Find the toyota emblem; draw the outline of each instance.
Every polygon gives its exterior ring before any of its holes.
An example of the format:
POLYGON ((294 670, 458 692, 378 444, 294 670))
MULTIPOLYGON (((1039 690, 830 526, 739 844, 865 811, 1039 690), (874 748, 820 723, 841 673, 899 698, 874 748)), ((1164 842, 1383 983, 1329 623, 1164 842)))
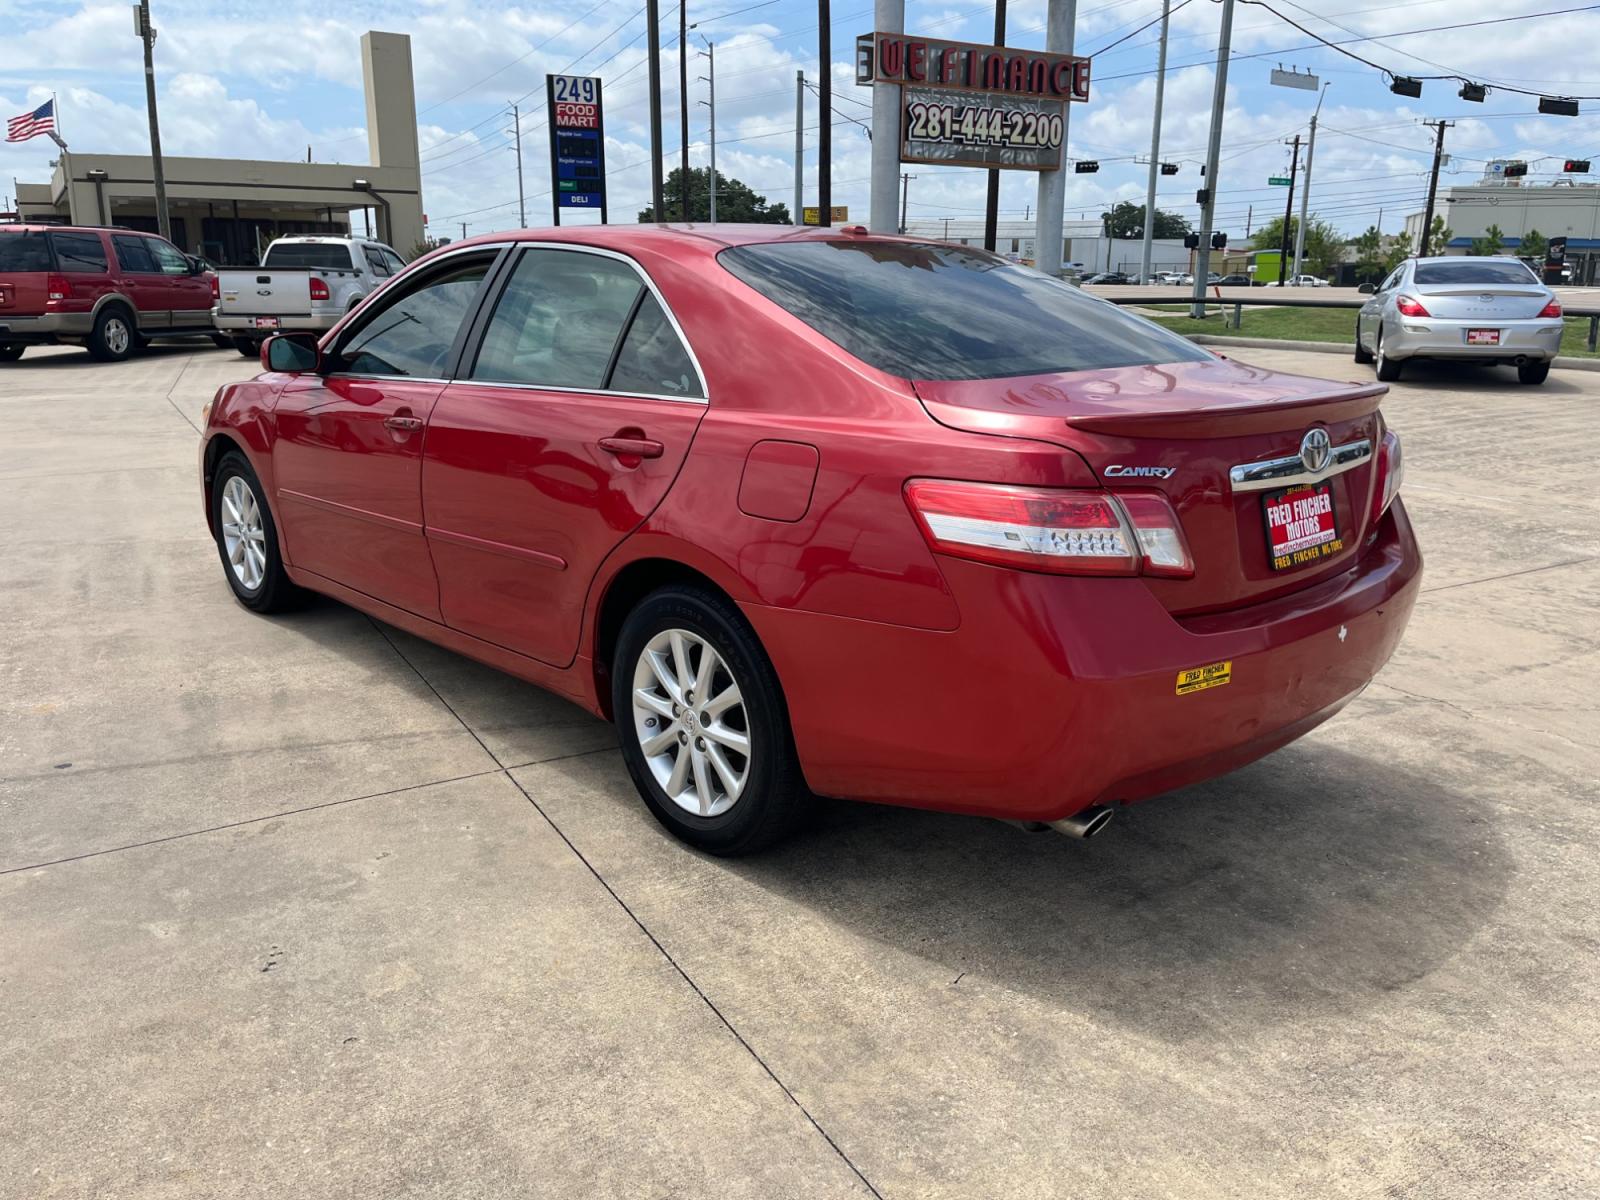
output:
POLYGON ((1321 428, 1313 428, 1306 433, 1301 442, 1299 454, 1303 465, 1308 472, 1319 473, 1327 467, 1331 458, 1331 440, 1327 431, 1321 428))

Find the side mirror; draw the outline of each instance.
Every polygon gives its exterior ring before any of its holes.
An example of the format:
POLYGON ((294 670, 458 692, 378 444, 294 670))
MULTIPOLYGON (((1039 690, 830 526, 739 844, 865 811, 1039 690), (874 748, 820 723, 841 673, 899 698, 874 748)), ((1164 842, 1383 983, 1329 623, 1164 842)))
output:
POLYGON ((1372 295, 1375 291, 1374 285, 1370 283, 1363 283, 1358 287, 1358 293, 1372 295))
POLYGON ((261 362, 264 370, 297 374, 319 372, 322 364, 322 356, 314 335, 307 333, 277 334, 265 340, 261 350, 261 362))
POLYGON ((198 275, 203 274, 206 269, 204 262, 196 256, 186 256, 189 268, 189 275, 198 275))

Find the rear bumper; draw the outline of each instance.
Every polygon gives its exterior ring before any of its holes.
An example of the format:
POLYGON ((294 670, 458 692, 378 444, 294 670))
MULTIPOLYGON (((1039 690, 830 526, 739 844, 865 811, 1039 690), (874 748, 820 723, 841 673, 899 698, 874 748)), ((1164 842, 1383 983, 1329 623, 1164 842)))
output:
POLYGON ((1356 567, 1287 597, 1231 613, 1181 620, 1171 617, 1139 579, 1068 579, 941 560, 963 614, 960 629, 937 633, 762 606, 744 607, 783 680, 800 759, 810 787, 824 794, 1018 819, 1055 820, 1094 804, 1136 800, 1226 772, 1289 743, 1338 711, 1368 684, 1398 645, 1420 585, 1422 558, 1398 500, 1356 567), (1178 696, 1178 675, 1189 668, 1230 662, 1230 683, 1178 696))
MULTIPOLYGON (((229 313, 225 315, 218 313, 212 318, 218 331, 234 335, 269 336, 274 333, 289 332, 309 332, 322 333, 332 328, 343 314, 339 313, 319 313, 278 316, 278 325, 264 328, 257 325, 258 315, 229 313)), ((267 317, 273 314, 260 314, 267 317)))
POLYGON ((52 344, 64 338, 81 338, 89 336, 93 326, 93 315, 86 313, 52 313, 34 316, 0 315, 0 342, 15 344, 52 344))
POLYGON ((1392 359, 1419 358, 1506 362, 1517 359, 1542 360, 1555 357, 1559 350, 1564 324, 1560 318, 1501 322, 1443 320, 1432 318, 1403 318, 1395 328, 1384 330, 1384 351, 1392 359), (1467 330, 1499 329, 1500 341, 1495 345, 1471 345, 1466 342, 1467 330))

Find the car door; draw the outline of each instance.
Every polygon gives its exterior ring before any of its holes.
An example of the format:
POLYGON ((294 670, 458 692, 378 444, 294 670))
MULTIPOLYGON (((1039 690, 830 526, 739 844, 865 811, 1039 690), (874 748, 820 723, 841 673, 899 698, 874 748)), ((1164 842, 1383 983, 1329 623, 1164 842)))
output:
POLYGON ((421 474, 428 542, 439 573, 442 617, 453 628, 554 665, 568 665, 576 654, 588 590, 603 558, 659 504, 676 476, 705 408, 704 379, 660 296, 637 265, 617 254, 574 248, 534 247, 522 250, 486 318, 478 345, 463 357, 461 377, 445 389, 430 418, 421 474))
POLYGON ((188 257, 167 241, 158 237, 146 237, 146 242, 164 289, 163 306, 169 314, 171 326, 175 328, 211 327, 212 298, 209 281, 204 274, 196 272, 188 257))
POLYGON ((451 255, 360 318, 328 349, 324 374, 294 377, 284 388, 274 410, 276 436, 272 454, 276 507, 293 565, 418 615, 439 620, 438 586, 423 531, 420 475, 424 430, 496 251, 451 255))
POLYGON ((135 305, 138 327, 145 332, 171 329, 171 312, 165 279, 149 247, 153 239, 134 233, 117 233, 111 238, 119 269, 119 288, 135 305))
POLYGON ((1396 287, 1403 268, 1397 268, 1384 279, 1362 306, 1358 314, 1358 340, 1369 349, 1375 347, 1377 326, 1380 322, 1386 297, 1396 287))

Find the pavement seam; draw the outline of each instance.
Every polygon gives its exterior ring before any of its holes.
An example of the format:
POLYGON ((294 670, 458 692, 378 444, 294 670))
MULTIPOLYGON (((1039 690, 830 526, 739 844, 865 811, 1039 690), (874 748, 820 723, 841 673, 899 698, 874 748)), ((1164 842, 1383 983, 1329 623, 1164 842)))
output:
POLYGON ((1428 594, 1512 578, 1555 569, 1597 561, 1597 556, 1585 556, 1541 566, 1531 567, 1498 575, 1421 589, 1421 594, 1428 594))
POLYGON ((180 407, 173 398, 173 393, 194 361, 194 355, 192 351, 185 359, 179 372, 166 392, 165 398, 169 404, 197 435, 203 433, 200 429, 180 407))
MULTIPOLYGON (((405 654, 376 619, 369 616, 368 620, 397 656, 433 693, 438 700, 499 766, 499 772, 514 786, 627 916, 720 1023, 779 1089, 876 1200, 883 1200, 882 1195, 790 1088, 715 1003, 525 787, 510 773, 514 768, 505 766, 431 681, 405 654)), ((605 747, 584 754, 598 753, 617 748, 605 747)))
POLYGON ((0 869, 2 876, 159 845, 260 823, 270 820, 313 812, 367 800, 383 798, 403 793, 503 773, 492 769, 448 778, 407 785, 379 792, 327 801, 288 810, 284 810, 209 827, 82 853, 44 862, 0 869))

